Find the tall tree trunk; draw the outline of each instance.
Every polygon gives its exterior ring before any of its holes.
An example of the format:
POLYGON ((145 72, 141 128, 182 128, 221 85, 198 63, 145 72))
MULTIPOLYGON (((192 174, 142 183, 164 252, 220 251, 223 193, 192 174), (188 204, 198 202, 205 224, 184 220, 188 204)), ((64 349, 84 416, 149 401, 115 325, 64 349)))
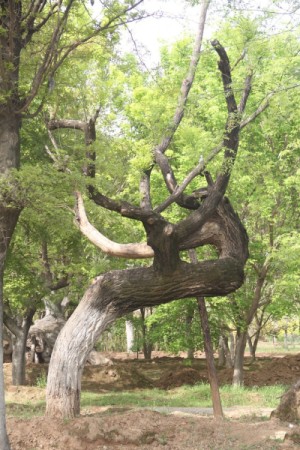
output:
POLYGON ((5 402, 4 385, 3 359, 3 344, 2 346, 3 338, 3 268, 0 267, 0 340, 1 343, 0 348, 0 448, 3 450, 10 450, 10 447, 6 427, 5 402))
MULTIPOLYGON (((11 178, 9 173, 10 169, 16 169, 19 167, 20 153, 20 140, 19 131, 21 122, 19 117, 14 112, 14 103, 9 106, 5 105, 0 105, 0 173, 2 189, 0 195, 0 275, 1 279, 0 298, 0 342, 3 343, 3 281, 4 269, 8 247, 14 231, 20 212, 20 207, 15 206, 15 202, 20 200, 19 195, 18 188, 11 178)), ((1 343, 0 368, 0 442, 2 450, 7 450, 10 448, 6 431, 4 395, 3 354, 3 346, 1 343)))
POLYGON ((204 346, 205 350, 208 373, 211 389, 213 408, 214 415, 215 419, 220 420, 224 419, 223 412, 220 395, 216 367, 215 368, 214 355, 210 331, 207 312, 205 301, 204 297, 198 297, 197 301, 202 329, 204 338, 204 346))
POLYGON ((151 342, 149 340, 147 327, 145 321, 146 313, 146 309, 141 307, 140 312, 141 310, 142 329, 143 349, 144 356, 145 360, 151 360, 151 358, 153 346, 151 342))
POLYGON ((126 346, 127 352, 128 354, 132 352, 132 349, 134 345, 134 328, 132 320, 128 320, 128 318, 125 322, 126 330, 126 346))
POLYGON ((27 333, 25 334, 23 330, 17 336, 13 336, 13 342, 12 365, 12 384, 16 386, 21 385, 25 385, 25 359, 26 345, 27 333))
POLYGON ((228 345, 228 337, 224 335, 220 335, 219 346, 219 360, 218 365, 222 368, 225 364, 227 368, 232 368, 233 366, 231 352, 228 345))
POLYGON ((27 316, 23 319, 22 324, 17 333, 13 335, 12 344, 13 342, 12 365, 12 384, 16 386, 26 384, 25 376, 26 356, 26 345, 29 329, 32 323, 32 320, 35 310, 31 310, 27 316))
POLYGON ((243 368, 244 364, 244 357, 245 349, 247 341, 247 331, 239 331, 236 338, 236 346, 234 364, 233 380, 232 384, 237 387, 243 385, 244 379, 244 372, 243 368))
POLYGON ((221 335, 219 339, 218 352, 218 366, 220 367, 224 367, 225 365, 226 360, 225 357, 225 352, 223 342, 223 336, 221 335))
POLYGON ((227 336, 223 336, 223 343, 225 355, 226 364, 226 368, 232 368, 233 366, 233 360, 231 351, 228 344, 228 338, 227 336))
POLYGON ((192 324, 194 316, 194 308, 188 308, 186 315, 186 321, 185 319, 186 325, 186 339, 188 347, 187 354, 187 358, 191 360, 195 359, 194 358, 194 352, 195 350, 193 341, 192 330, 192 324))
POLYGON ((254 362, 255 360, 255 351, 254 346, 252 342, 252 340, 248 332, 247 335, 247 341, 248 345, 251 358, 251 362, 254 362))

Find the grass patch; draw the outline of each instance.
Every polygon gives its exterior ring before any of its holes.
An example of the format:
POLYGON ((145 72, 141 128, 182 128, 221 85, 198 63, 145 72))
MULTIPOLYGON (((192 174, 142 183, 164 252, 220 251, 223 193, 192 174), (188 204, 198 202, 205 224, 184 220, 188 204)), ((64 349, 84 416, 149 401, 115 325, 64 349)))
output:
POLYGON ((278 341, 275 345, 269 342, 259 342, 257 349, 257 353, 279 354, 277 353, 283 354, 296 353, 300 352, 300 342, 290 342, 287 347, 284 343, 278 341))
POLYGON ((22 419, 31 419, 35 417, 39 417, 44 415, 45 411, 45 401, 39 401, 37 402, 29 402, 25 404, 10 402, 6 402, 6 411, 7 417, 14 417, 22 419))
MULTIPOLYGON (((161 406, 170 407, 212 407, 210 388, 208 384, 199 384, 194 386, 184 386, 171 390, 166 391, 158 389, 145 389, 130 391, 101 393, 101 394, 90 392, 82 392, 81 399, 81 408, 95 406, 143 407, 157 407, 161 406)), ((275 386, 255 387, 243 387, 237 388, 230 386, 222 386, 220 390, 223 407, 241 406, 264 407, 269 407, 274 408, 278 405, 280 397, 286 389, 286 386, 276 385, 275 386)), ((15 417, 27 419, 43 415, 45 411, 45 401, 40 399, 33 399, 22 403, 18 403, 15 398, 12 400, 7 400, 6 408, 8 417, 15 417)))
MULTIPOLYGON (((152 406, 189 407, 212 407, 210 388, 208 384, 199 384, 194 386, 184 386, 172 390, 166 391, 155 389, 115 392, 106 393, 101 395, 90 392, 82 392, 82 406, 134 406, 139 407, 152 406)), ((224 386, 220 388, 222 403, 224 407, 239 406, 268 407, 277 407, 280 397, 286 389, 286 386, 276 385, 277 386, 253 387, 242 387, 238 388, 230 386, 224 386)))

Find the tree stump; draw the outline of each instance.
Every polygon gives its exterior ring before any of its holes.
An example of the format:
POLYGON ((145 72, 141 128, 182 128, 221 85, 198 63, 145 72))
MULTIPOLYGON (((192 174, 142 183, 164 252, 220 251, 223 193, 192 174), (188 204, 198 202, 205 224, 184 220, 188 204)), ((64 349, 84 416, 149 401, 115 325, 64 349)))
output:
POLYGON ((281 400, 279 405, 275 411, 273 411, 272 416, 278 418, 283 421, 288 422, 298 422, 300 419, 300 379, 295 384, 291 386, 287 392, 281 397, 281 400))

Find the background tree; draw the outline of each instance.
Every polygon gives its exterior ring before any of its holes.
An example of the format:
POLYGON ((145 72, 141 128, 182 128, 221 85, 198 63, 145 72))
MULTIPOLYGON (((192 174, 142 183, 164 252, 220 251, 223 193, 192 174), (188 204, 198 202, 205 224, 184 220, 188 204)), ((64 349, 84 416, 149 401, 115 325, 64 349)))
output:
MULTIPOLYGON (((92 20, 84 4, 71 0, 53 2, 8 0, 0 2, 1 14, 0 24, 1 28, 0 46, 1 50, 0 65, 1 76, 0 89, 0 143, 1 202, 0 209, 0 338, 2 342, 3 290, 3 273, 8 247, 20 213, 24 205, 20 199, 18 186, 14 178, 14 171, 20 168, 20 159, 22 119, 34 116, 42 109, 46 97, 55 82, 55 74, 61 66, 83 43, 87 45, 90 39, 102 34, 105 42, 110 40, 110 31, 126 21, 131 13, 142 1, 107 2, 102 9, 99 20, 92 20), (66 26, 71 22, 72 26, 66 26)), ((9 448, 5 425, 5 414, 3 384, 3 374, 1 369, 0 374, 0 441, 4 450, 9 448)), ((2 368, 3 357, 1 348, 0 364, 2 368)), ((131 20, 138 19, 136 14, 131 20)))

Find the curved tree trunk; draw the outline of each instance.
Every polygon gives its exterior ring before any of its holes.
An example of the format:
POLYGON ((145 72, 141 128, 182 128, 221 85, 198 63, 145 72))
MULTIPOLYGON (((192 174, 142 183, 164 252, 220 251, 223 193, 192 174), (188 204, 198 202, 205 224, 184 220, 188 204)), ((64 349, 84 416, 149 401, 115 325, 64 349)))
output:
POLYGON ((226 365, 226 368, 232 368, 233 366, 232 358, 231 356, 231 352, 228 345, 228 337, 224 335, 221 335, 219 341, 219 349, 218 347, 219 356, 218 367, 222 367, 226 365))
POLYGON ((81 376, 86 360, 98 337, 117 316, 116 310, 108 306, 104 306, 103 310, 97 308, 98 288, 97 284, 90 287, 79 305, 61 332, 56 342, 52 355, 48 373, 47 394, 47 415, 65 417, 74 417, 80 413, 81 376))
POLYGON ((159 274, 151 267, 109 272, 102 276, 97 278, 87 291, 79 305, 61 332, 56 342, 51 359, 48 376, 47 393, 47 407, 46 414, 50 416, 72 417, 80 413, 80 383, 82 371, 87 357, 99 335, 108 325, 118 317, 133 311, 143 306, 153 306, 173 300, 203 294, 207 296, 223 295, 237 289, 243 283, 243 269, 237 261, 231 258, 226 258, 215 261, 208 261, 195 264, 182 263, 173 274, 159 274))

